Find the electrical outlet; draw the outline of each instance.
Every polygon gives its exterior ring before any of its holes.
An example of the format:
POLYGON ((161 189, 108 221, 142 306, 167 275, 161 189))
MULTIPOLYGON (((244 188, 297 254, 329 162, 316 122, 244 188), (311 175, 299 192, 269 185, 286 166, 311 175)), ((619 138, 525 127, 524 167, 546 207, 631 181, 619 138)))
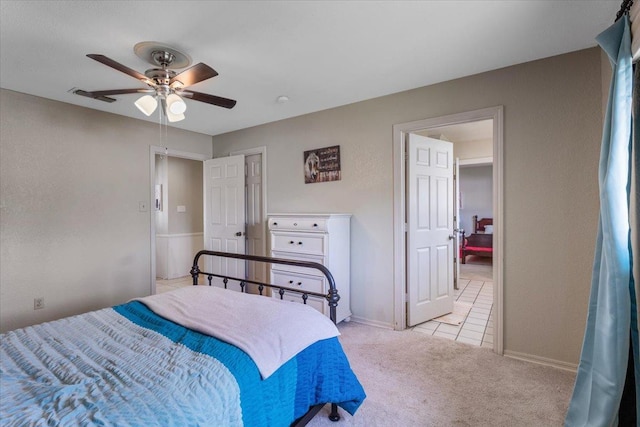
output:
POLYGON ((34 310, 44 309, 44 297, 37 297, 39 298, 34 298, 34 310))

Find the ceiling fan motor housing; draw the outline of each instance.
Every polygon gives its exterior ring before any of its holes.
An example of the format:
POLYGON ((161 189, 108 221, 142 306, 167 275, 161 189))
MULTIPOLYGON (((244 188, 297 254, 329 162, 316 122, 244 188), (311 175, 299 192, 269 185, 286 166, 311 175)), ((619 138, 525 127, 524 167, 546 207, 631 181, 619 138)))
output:
POLYGON ((157 68, 153 68, 145 71, 145 75, 154 82, 157 86, 167 86, 167 90, 171 79, 176 76, 176 72, 165 68, 161 69, 157 68))

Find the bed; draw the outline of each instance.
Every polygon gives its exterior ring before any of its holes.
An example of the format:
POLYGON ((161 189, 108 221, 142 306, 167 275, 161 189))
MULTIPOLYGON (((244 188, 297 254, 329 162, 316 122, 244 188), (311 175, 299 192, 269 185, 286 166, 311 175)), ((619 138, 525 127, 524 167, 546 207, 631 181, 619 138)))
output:
POLYGON ((461 254, 461 263, 466 265, 466 256, 473 255, 492 258, 493 254, 493 218, 486 218, 478 219, 478 215, 474 215, 472 219, 473 225, 473 233, 467 236, 463 230, 462 235, 462 246, 460 250, 461 254))
POLYGON ((201 275, 210 281, 214 277, 240 281, 243 292, 249 283, 258 289, 257 295, 231 291, 212 286, 193 286, 166 293, 135 299, 124 304, 8 332, 0 336, 0 424, 4 426, 43 425, 186 426, 304 426, 326 403, 331 405, 330 419, 335 422, 340 418, 338 406, 353 415, 365 398, 364 390, 352 370, 337 338, 339 333, 333 321, 305 304, 295 303, 259 295, 271 287, 276 296, 282 290, 298 292, 304 302, 309 295, 294 289, 199 271, 199 257, 220 256, 272 263, 288 263, 323 270, 332 290, 325 296, 334 312, 339 298, 331 273, 319 264, 201 250, 196 256, 191 273, 196 284, 201 275))

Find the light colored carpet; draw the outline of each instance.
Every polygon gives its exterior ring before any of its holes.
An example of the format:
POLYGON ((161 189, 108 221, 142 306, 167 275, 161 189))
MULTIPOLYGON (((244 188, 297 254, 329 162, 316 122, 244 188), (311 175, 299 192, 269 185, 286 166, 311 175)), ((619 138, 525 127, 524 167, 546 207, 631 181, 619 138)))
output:
POLYGON ((457 326, 461 324, 466 318, 473 305, 472 303, 468 303, 460 301, 454 301, 452 313, 447 314, 434 319, 433 320, 438 322, 445 323, 457 326))
POLYGON ((535 427, 562 426, 575 379, 575 373, 498 356, 489 350, 411 331, 400 332, 367 326, 353 322, 338 325, 342 335, 340 339, 354 371, 363 385, 368 397, 353 418, 340 408, 342 419, 335 424, 328 419, 328 405, 307 425, 315 427, 363 426, 369 427, 412 426, 535 427))

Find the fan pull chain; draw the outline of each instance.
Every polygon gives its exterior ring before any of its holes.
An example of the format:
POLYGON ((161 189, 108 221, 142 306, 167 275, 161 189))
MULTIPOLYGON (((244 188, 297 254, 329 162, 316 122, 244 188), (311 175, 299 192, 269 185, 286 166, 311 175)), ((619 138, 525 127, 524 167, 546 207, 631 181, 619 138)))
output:
POLYGON ((158 119, 159 126, 160 146, 165 145, 165 155, 168 155, 168 146, 167 148, 168 140, 168 124, 167 117, 163 113, 163 109, 158 107, 158 113, 159 121, 158 119), (163 137, 163 126, 164 128, 164 138, 163 137))

